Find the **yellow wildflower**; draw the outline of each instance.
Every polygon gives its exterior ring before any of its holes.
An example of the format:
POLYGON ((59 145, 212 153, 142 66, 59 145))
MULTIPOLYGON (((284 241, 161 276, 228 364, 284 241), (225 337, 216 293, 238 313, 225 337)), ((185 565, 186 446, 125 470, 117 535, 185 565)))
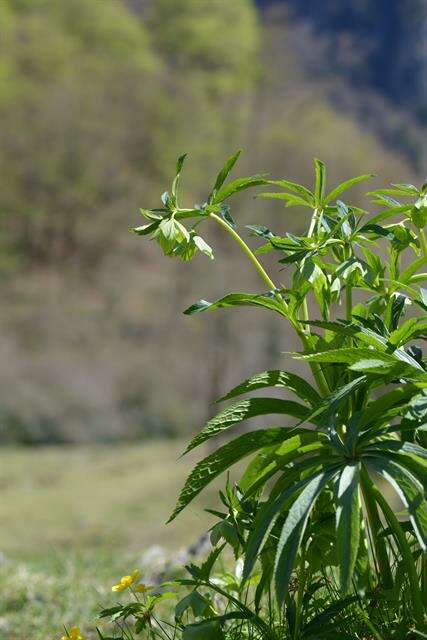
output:
POLYGON ((123 591, 132 585, 136 581, 138 580, 141 574, 139 570, 135 569, 130 575, 123 576, 117 584, 113 585, 112 590, 114 592, 119 592, 123 591))
POLYGON ((70 633, 66 636, 62 636, 60 640, 86 640, 86 638, 81 632, 80 628, 78 627, 72 627, 69 632, 70 633))

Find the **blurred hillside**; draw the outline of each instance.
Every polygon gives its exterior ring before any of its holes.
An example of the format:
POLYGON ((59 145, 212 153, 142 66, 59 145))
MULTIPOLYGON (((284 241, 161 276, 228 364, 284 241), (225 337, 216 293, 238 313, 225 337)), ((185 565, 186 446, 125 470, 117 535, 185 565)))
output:
MULTIPOLYGON (((311 158, 318 155, 328 163, 331 180, 337 181, 371 169, 380 175, 378 182, 416 180, 421 156, 414 151, 411 140, 423 137, 423 125, 408 111, 363 87, 356 87, 341 73, 329 73, 324 36, 282 3, 260 12, 251 0, 209 0, 209 12, 202 0, 138 0, 91 2, 84 0, 2 0, 0 7, 0 173, 0 273, 3 296, 0 311, 0 440, 30 443, 104 441, 193 432, 206 416, 206 407, 223 389, 256 370, 279 365, 290 346, 285 325, 256 311, 241 313, 224 312, 193 319, 181 317, 180 311, 200 297, 212 298, 226 291, 263 288, 228 241, 213 231, 208 239, 216 247, 216 262, 200 256, 191 265, 171 263, 152 246, 127 233, 127 228, 138 221, 138 207, 155 205, 172 178, 176 156, 187 150, 190 156, 182 182, 188 204, 204 200, 212 177, 226 156, 241 146, 245 151, 238 173, 269 171, 272 175, 311 182, 311 158)), ((300 213, 243 196, 236 199, 233 212, 240 222, 266 222, 276 229, 298 232, 307 222, 300 213)), ((362 48, 351 50, 362 73, 370 71, 362 48)), ((354 202, 361 202, 363 190, 354 189, 354 202)))

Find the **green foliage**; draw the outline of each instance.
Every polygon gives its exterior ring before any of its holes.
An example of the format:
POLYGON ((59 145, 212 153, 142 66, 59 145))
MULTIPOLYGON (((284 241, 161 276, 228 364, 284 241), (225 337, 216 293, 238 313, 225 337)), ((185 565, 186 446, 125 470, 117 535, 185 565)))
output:
MULTIPOLYGON (((188 209, 178 207, 175 190, 163 197, 165 208, 145 215, 156 216, 155 225, 174 225, 176 243, 187 242, 193 227, 211 220, 227 231, 242 249, 269 289, 258 294, 232 293, 211 304, 202 299, 184 312, 188 314, 225 307, 261 306, 278 313, 290 323, 302 342, 303 351, 292 356, 309 364, 317 389, 301 377, 281 371, 269 371, 254 375, 227 393, 221 401, 270 386, 295 393, 305 404, 276 397, 251 397, 232 403, 211 420, 191 441, 186 451, 252 417, 282 413, 294 419, 292 425, 247 432, 217 449, 195 467, 183 488, 171 520, 212 480, 244 457, 256 453, 242 477, 238 498, 227 488, 230 515, 216 514, 236 530, 232 537, 222 524, 213 541, 215 545, 222 537, 244 561, 242 584, 249 585, 255 571, 260 575, 255 598, 258 607, 274 582, 279 611, 284 607, 292 638, 307 637, 304 603, 313 582, 326 574, 338 576, 341 598, 338 609, 354 602, 351 591, 363 598, 374 589, 392 590, 397 603, 404 593, 408 599, 410 614, 422 629, 425 621, 425 584, 427 525, 425 428, 427 417, 427 370, 419 340, 426 339, 425 275, 421 270, 427 263, 427 247, 425 237, 425 188, 401 184, 371 192, 374 204, 387 207, 384 212, 372 214, 336 199, 348 189, 371 177, 367 174, 348 180, 327 192, 325 164, 314 160, 314 190, 287 180, 266 180, 262 175, 225 182, 239 155, 239 151, 224 164, 206 204, 188 209), (284 192, 262 192, 261 197, 283 201, 285 206, 305 206, 313 211, 307 234, 281 236, 253 224, 250 230, 264 242, 262 251, 278 252, 287 282, 277 286, 237 231, 227 203, 227 216, 219 214, 223 201, 241 189, 267 184, 283 187, 284 192), (381 476, 402 500, 407 520, 401 523, 375 483, 381 476), (239 508, 255 500, 256 505, 239 525, 239 508), (328 550, 319 561, 315 550, 324 538, 328 550), (410 305, 418 314, 405 319, 405 311, 410 305), (295 578, 300 582, 293 599, 291 584, 295 578), (397 568, 394 574, 389 567, 394 556, 397 568), (386 536, 381 513, 390 528, 386 536), (380 251, 387 256, 387 260, 377 258, 380 251)), ((169 247, 168 256, 178 253, 169 247)), ((320 628, 311 620, 312 630, 320 628)))

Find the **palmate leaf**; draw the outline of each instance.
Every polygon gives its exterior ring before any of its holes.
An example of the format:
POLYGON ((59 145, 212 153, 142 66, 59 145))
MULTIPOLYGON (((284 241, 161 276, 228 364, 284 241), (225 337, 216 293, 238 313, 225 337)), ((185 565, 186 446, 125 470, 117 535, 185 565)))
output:
POLYGON ((224 445, 198 463, 190 474, 181 492, 175 508, 168 521, 172 521, 215 477, 243 458, 261 448, 279 443, 285 440, 289 437, 289 432, 286 428, 280 427, 262 429, 243 434, 232 441, 224 445))
POLYGON ((300 398, 310 403, 311 405, 316 404, 320 401, 320 397, 318 393, 306 380, 295 374, 280 370, 269 370, 254 375, 232 389, 226 394, 217 400, 218 403, 258 389, 270 387, 282 387, 288 389, 293 392, 300 398))
POLYGON ((287 592, 292 571, 294 567, 296 557, 307 523, 309 516, 317 498, 321 492, 332 478, 339 472, 336 466, 331 466, 318 474, 310 481, 293 503, 290 508, 280 535, 277 547, 275 562, 275 579, 276 595, 279 605, 283 604, 287 592))
POLYGON ((425 551, 427 547, 427 502, 424 495, 424 490, 423 486, 416 477, 401 465, 389 459, 385 455, 379 456, 374 456, 368 455, 366 459, 367 464, 377 473, 386 479, 393 487, 401 499, 407 510, 417 538, 422 549, 425 551))
POLYGON ((360 511, 359 478, 360 472, 358 463, 346 465, 340 475, 338 486, 336 518, 336 532, 339 562, 340 580, 341 594, 346 595, 350 589, 353 573, 357 559, 360 537, 360 511))
POLYGON ((275 398, 262 397, 258 398, 250 398, 239 401, 226 408, 210 420, 205 426, 190 442, 185 451, 185 454, 202 443, 236 424, 248 419, 262 415, 281 414, 289 415, 295 418, 302 419, 309 411, 308 407, 293 401, 275 398))
POLYGON ((267 295, 246 293, 238 292, 240 293, 231 293, 212 303, 201 299, 184 311, 184 315, 191 315, 208 310, 211 311, 221 308, 225 308, 241 306, 246 306, 263 307, 267 309, 275 311, 286 318, 287 315, 282 304, 273 297, 267 295))

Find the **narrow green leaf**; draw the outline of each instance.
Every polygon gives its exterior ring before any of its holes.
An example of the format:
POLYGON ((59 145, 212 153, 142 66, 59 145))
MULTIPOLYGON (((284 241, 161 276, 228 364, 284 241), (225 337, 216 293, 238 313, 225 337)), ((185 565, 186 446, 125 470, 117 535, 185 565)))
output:
POLYGON ((274 185, 280 186, 288 190, 293 191, 297 193, 303 197, 308 204, 313 205, 314 203, 314 194, 308 189, 302 185, 288 180, 281 179, 277 180, 269 180, 268 183, 274 185))
POLYGON ((207 440, 228 429, 236 424, 254 417, 265 415, 278 414, 288 415, 301 420, 310 410, 305 406, 293 401, 274 398, 260 397, 241 400, 227 407, 213 418, 207 422, 205 426, 190 442, 185 451, 187 453, 207 440))
POLYGON ((172 521, 209 483, 221 473, 237 462, 260 448, 278 443, 286 439, 289 435, 286 429, 281 427, 264 429, 243 434, 232 441, 224 445, 214 452, 198 463, 190 474, 181 492, 175 508, 168 521, 172 521))
POLYGON ((326 204, 337 199, 339 195, 348 189, 354 186, 375 176, 375 174, 365 174, 350 179, 340 184, 336 187, 325 197, 324 202, 326 204))
POLYGON ((365 195, 376 197, 375 196, 381 195, 398 196, 396 197, 403 196, 416 195, 419 193, 417 192, 414 194, 405 189, 400 188, 387 188, 377 189, 369 192, 365 195))
POLYGON ((298 206, 311 207, 312 205, 306 201, 303 197, 297 195, 284 193, 280 192, 279 193, 269 192, 264 192, 257 195, 257 198, 268 199, 274 199, 283 200, 286 202, 286 206, 298 206))
POLYGON ((395 206, 383 211, 380 213, 373 216, 369 221, 370 224, 376 224, 386 219, 396 216, 397 214, 406 212, 411 211, 412 205, 408 204, 408 205, 395 206))
POLYGON ((319 205, 322 203, 325 194, 326 182, 326 168, 324 163, 320 159, 314 158, 315 178, 315 189, 314 189, 316 204, 319 205))
POLYGON ((360 472, 358 463, 346 465, 339 478, 338 488, 336 518, 336 530, 339 564, 341 593, 345 595, 349 592, 351 585, 354 568, 356 563, 360 538, 360 511, 359 478, 360 472))
POLYGON ((307 485, 293 503, 290 508, 281 532, 277 547, 275 562, 275 578, 276 594, 279 605, 283 604, 288 588, 297 553, 306 527, 309 516, 318 496, 328 483, 338 472, 338 468, 329 468, 315 476, 307 485))
POLYGON ((409 384, 405 384, 404 386, 392 390, 382 395, 377 399, 372 401, 355 417, 359 428, 360 429, 370 425, 373 422, 375 427, 375 421, 383 416, 389 409, 396 408, 399 413, 402 406, 406 404, 411 397, 417 392, 417 388, 413 385, 409 384))
POLYGON ((297 426, 312 421, 320 415, 328 411, 329 414, 334 414, 337 410, 344 399, 346 398, 363 385, 366 381, 366 376, 360 376, 339 388, 327 396, 321 399, 317 406, 314 407, 312 411, 308 412, 306 415, 297 426))
POLYGON ((340 363, 348 364, 353 369, 359 371, 370 370, 375 365, 373 372, 378 372, 378 369, 386 369, 398 365, 402 365, 401 370, 402 374, 407 372, 412 373, 416 376, 416 372, 424 373, 422 367, 410 356, 401 350, 395 350, 392 355, 376 349, 360 348, 350 348, 334 349, 310 354, 304 353, 295 354, 294 357, 311 362, 340 363))
POLYGON ((235 193, 256 186, 268 184, 266 177, 267 174, 260 174, 248 177, 239 178, 229 183, 221 188, 212 199, 212 204, 219 204, 235 193))
POLYGON ((238 150, 237 152, 228 158, 228 159, 218 174, 213 188, 211 193, 209 196, 208 201, 211 202, 220 188, 221 188, 237 161, 241 153, 241 150, 238 150))
POLYGON ((212 311, 221 308, 244 306, 263 307, 275 311, 286 318, 287 314, 284 309, 283 305, 274 298, 267 295, 246 293, 238 292, 240 293, 231 293, 214 302, 209 302, 201 299, 184 311, 184 315, 192 315, 207 310, 212 311))
POLYGON ((303 428, 290 429, 289 437, 280 444, 262 449, 249 463, 239 481, 239 486, 246 495, 251 495, 262 487, 267 480, 290 463, 298 458, 302 459, 305 454, 313 452, 319 453, 320 450, 324 451, 327 438, 326 434, 319 431, 303 428))
POLYGON ((427 547, 427 502, 425 498, 423 485, 415 476, 402 466, 382 455, 377 457, 366 456, 366 460, 371 468, 386 479, 393 487, 408 511, 409 516, 421 548, 425 551, 427 547))
POLYGON ((188 154, 183 154, 178 158, 176 166, 176 175, 174 180, 172 184, 171 193, 173 200, 175 205, 177 205, 177 193, 179 184, 180 176, 184 162, 188 154))
POLYGON ((415 317, 409 319, 391 333, 388 339, 389 343, 399 347, 404 345, 411 340, 427 332, 427 322, 425 318, 415 317))
POLYGON ((216 620, 205 620, 200 622, 189 624, 184 627, 182 634, 182 640, 221 640, 226 639, 220 622, 216 620))
POLYGON ((243 571, 243 580, 247 580, 251 574, 268 535, 277 517, 295 495, 299 491, 312 481, 318 478, 322 475, 322 471, 316 471, 299 480, 299 477, 303 468, 315 469, 318 464, 316 457, 312 459, 297 463, 294 467, 290 468, 284 476, 279 480, 280 490, 277 495, 271 495, 267 502, 260 508, 256 515, 251 532, 246 543, 244 568, 243 571))
POLYGON ((269 387, 282 387, 291 390, 300 398, 307 401, 311 404, 316 404, 320 401, 320 397, 318 393, 306 380, 295 374, 279 370, 269 370, 254 375, 235 387, 225 395, 218 399, 217 402, 221 402, 254 390, 269 387))

